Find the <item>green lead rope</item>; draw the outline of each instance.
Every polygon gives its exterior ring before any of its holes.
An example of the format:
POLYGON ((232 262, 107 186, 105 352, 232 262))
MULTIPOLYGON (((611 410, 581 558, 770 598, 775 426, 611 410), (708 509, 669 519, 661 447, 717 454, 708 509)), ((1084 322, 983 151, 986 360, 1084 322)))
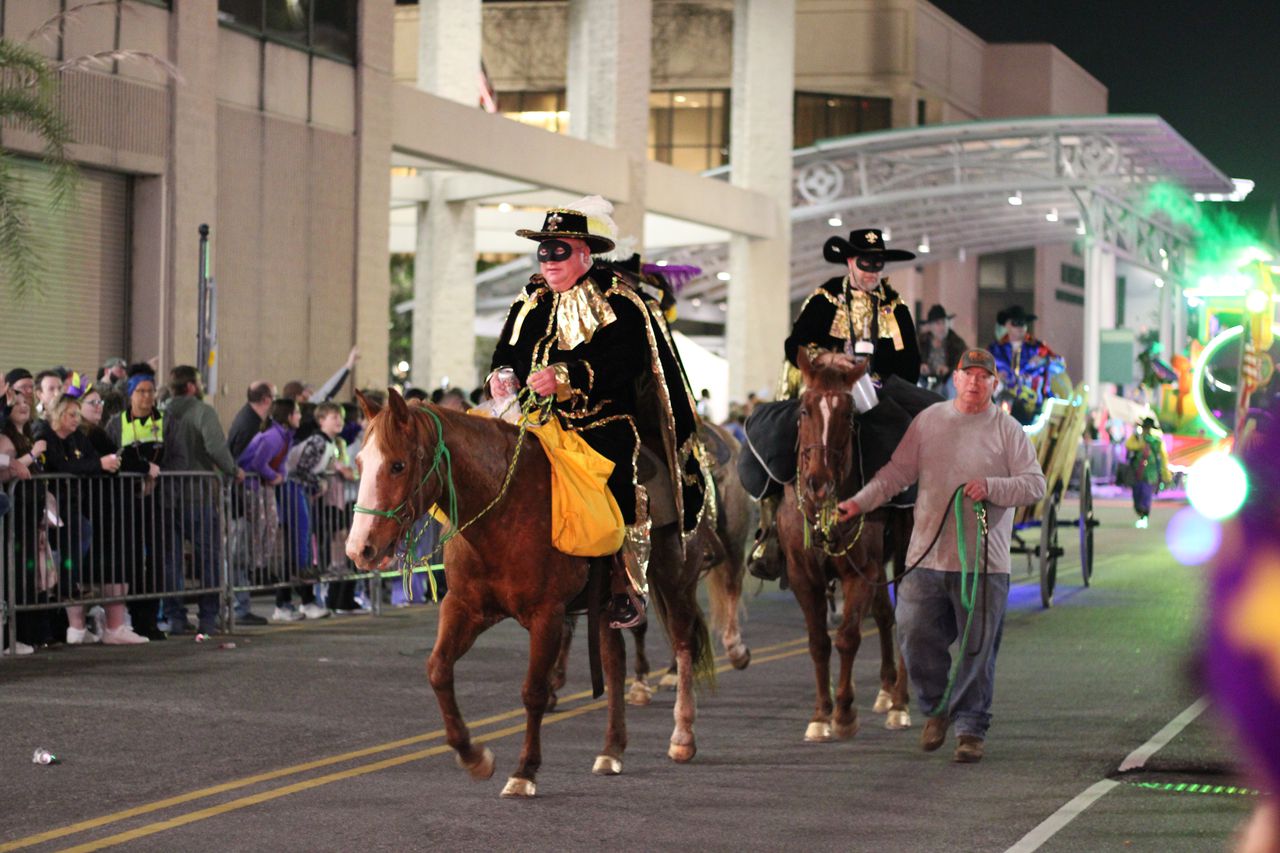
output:
POLYGON ((965 656, 977 601, 977 592, 980 576, 978 569, 980 555, 984 553, 988 534, 986 509, 984 501, 975 501, 974 510, 978 523, 978 533, 973 556, 973 567, 971 571, 966 555, 967 544, 962 510, 964 498, 963 489, 957 489, 954 496, 953 509, 957 530, 957 543, 961 569, 961 603, 966 613, 966 623, 957 653, 953 662, 944 695, 939 702, 926 716, 932 717, 943 714, 947 711, 960 666, 965 656))

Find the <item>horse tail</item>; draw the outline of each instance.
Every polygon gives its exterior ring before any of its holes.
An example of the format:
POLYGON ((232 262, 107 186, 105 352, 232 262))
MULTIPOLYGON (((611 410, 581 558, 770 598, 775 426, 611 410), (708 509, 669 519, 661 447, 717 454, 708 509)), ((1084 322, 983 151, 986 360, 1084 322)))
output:
POLYGON ((677 608, 683 608, 688 610, 687 618, 690 629, 691 656, 693 663, 693 678, 696 685, 714 690, 716 686, 716 668, 711 638, 706 620, 695 598, 690 602, 691 607, 674 600, 663 584, 650 584, 654 608, 666 628, 669 640, 674 648, 673 623, 669 615, 677 608))

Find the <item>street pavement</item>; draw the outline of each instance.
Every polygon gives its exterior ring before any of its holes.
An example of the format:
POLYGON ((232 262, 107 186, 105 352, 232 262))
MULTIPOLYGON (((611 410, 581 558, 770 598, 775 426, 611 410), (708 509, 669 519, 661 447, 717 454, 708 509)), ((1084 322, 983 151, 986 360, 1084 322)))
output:
MULTIPOLYGON (((423 667, 436 631, 434 605, 246 631, 200 644, 185 638, 139 647, 63 647, 0 662, 0 850, 283 851, 372 850, 553 850, 608 849, 1002 851, 1017 847, 1050 851, 1222 851, 1255 801, 1211 708, 1200 715, 1194 666, 1204 569, 1179 566, 1164 547, 1163 530, 1176 506, 1159 505, 1148 530, 1133 530, 1133 513, 1119 500, 1100 504, 1094 584, 1082 589, 1073 535, 1067 535, 1055 607, 1041 609, 1037 584, 1015 557, 1014 584, 997 670, 997 693, 985 760, 973 766, 951 763, 954 739, 935 754, 918 750, 922 713, 913 706, 913 729, 891 733, 870 709, 876 691, 877 639, 868 632, 855 670, 862 730, 852 741, 804 744, 814 687, 800 612, 788 592, 752 581, 744 631, 755 658, 742 673, 722 666, 716 689, 699 696, 698 757, 679 767, 666 758, 673 694, 661 691, 647 708, 628 708, 629 744, 621 777, 594 777, 589 770, 603 740, 603 704, 589 699, 585 647, 576 648, 559 710, 545 724, 537 799, 511 802, 497 796, 519 753, 523 722, 520 700, 528 637, 512 622, 485 633, 457 668, 458 696, 476 737, 493 748, 499 763, 493 779, 476 783, 455 766, 423 667), (1121 762, 1177 719, 1189 719, 1134 772, 1117 775, 1121 762), (53 749, 62 763, 46 767, 30 763, 37 745, 53 749)), ((665 643, 651 630, 651 659, 665 660, 665 643)))

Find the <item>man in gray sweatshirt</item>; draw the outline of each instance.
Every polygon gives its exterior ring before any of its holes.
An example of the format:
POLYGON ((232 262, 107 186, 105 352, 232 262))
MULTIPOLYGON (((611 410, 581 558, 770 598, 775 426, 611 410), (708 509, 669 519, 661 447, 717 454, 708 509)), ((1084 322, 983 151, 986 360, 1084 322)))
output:
POLYGON ((930 715, 920 739, 923 750, 932 751, 943 745, 950 722, 955 722, 958 744, 953 760, 968 764, 982 759, 993 694, 995 665, 1009 589, 1010 545, 1015 507, 1037 503, 1045 493, 1045 479, 1034 450, 1020 424, 991 402, 998 374, 993 357, 985 350, 971 349, 964 352, 954 374, 956 399, 929 407, 916 416, 890 460, 860 492, 840 504, 842 521, 875 509, 913 483, 919 483, 914 530, 908 549, 908 565, 918 565, 898 585, 896 614, 899 637, 911 685, 922 708, 930 715), (961 567, 955 523, 950 517, 956 489, 961 488, 965 499, 962 515, 970 570, 985 572, 978 586, 968 646, 957 650, 960 663, 947 708, 941 708, 951 669, 950 645, 962 636, 968 616, 961 603, 961 567), (975 552, 979 529, 973 504, 985 501, 989 536, 984 567, 982 551, 975 552))

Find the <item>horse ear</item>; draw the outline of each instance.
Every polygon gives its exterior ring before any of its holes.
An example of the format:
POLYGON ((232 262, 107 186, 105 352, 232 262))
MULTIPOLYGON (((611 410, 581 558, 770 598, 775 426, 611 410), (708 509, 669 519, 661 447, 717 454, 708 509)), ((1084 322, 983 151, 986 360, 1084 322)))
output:
POLYGON ((812 374, 812 366, 808 356, 807 348, 802 347, 797 349, 796 358, 796 364, 802 375, 807 378, 812 374))
POLYGON ((356 388, 355 395, 357 400, 365 416, 366 420, 372 420, 379 412, 381 407, 376 403, 365 396, 363 392, 356 388))
POLYGON ((388 405, 393 417, 399 420, 407 420, 410 415, 408 405, 404 399, 396 389, 390 388, 388 391, 388 405))

